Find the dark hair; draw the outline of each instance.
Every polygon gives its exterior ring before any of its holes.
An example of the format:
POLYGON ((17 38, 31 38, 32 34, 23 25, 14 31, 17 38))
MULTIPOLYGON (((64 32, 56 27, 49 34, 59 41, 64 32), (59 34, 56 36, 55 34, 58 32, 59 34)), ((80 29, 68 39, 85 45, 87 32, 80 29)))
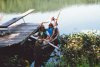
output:
POLYGON ((39 31, 45 31, 45 27, 42 25, 41 27, 40 25, 39 31))
POLYGON ((53 17, 50 19, 54 21, 56 19, 53 17))
POLYGON ((50 22, 49 27, 54 27, 52 23, 51 24, 50 22))

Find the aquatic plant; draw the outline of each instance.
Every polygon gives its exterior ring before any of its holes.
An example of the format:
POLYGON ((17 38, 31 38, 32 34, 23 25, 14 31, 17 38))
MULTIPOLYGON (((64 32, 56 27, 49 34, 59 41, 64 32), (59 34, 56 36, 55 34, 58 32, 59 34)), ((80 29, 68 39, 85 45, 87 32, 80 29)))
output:
POLYGON ((69 66, 70 67, 78 67, 83 66, 94 67, 98 66, 100 61, 99 62, 100 58, 100 35, 98 35, 93 32, 88 32, 87 34, 83 33, 76 33, 64 36, 66 37, 63 37, 67 39, 63 40, 66 42, 62 43, 61 50, 62 54, 61 63, 58 64, 63 67, 64 66, 65 67, 69 66), (63 63, 62 62, 66 64, 62 65, 61 64, 63 63))

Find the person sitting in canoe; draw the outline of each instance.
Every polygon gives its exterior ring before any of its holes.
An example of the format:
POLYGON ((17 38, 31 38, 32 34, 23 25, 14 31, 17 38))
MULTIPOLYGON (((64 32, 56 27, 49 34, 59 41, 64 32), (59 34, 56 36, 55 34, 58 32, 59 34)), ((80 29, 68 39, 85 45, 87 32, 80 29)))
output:
MULTIPOLYGON (((51 22, 48 27, 47 32, 49 33, 48 37, 49 35, 49 40, 52 41, 58 34, 59 36, 59 31, 57 27, 58 26, 57 19, 56 20, 53 16, 51 19, 51 22), (53 23, 52 24, 52 22, 53 22, 53 23)), ((58 44, 58 40, 56 39, 55 38, 55 43, 53 44, 57 45, 58 44)))
POLYGON ((51 22, 48 26, 47 33, 48 33, 48 37, 51 37, 53 33, 54 27, 52 23, 51 22))
POLYGON ((31 35, 29 39, 30 41, 34 41, 34 39, 40 42, 44 42, 42 41, 47 38, 47 33, 45 28, 42 22, 39 27, 37 29, 34 34, 31 35))
POLYGON ((51 36, 53 35, 53 31, 55 27, 57 22, 54 20, 57 20, 53 17, 52 16, 50 24, 48 26, 47 33, 48 31, 48 36, 52 37, 51 36))
POLYGON ((45 39, 47 37, 46 30, 44 26, 45 25, 41 25, 41 27, 39 29, 38 33, 39 39, 45 39))
POLYGON ((34 36, 39 38, 37 39, 41 39, 42 40, 47 38, 47 33, 45 28, 43 24, 42 22, 38 30, 35 34, 34 36))
POLYGON ((53 22, 54 29, 51 37, 54 38, 58 33, 59 35, 59 31, 57 25, 58 27, 57 18, 56 20, 53 16, 52 19, 52 20, 54 23, 53 22))

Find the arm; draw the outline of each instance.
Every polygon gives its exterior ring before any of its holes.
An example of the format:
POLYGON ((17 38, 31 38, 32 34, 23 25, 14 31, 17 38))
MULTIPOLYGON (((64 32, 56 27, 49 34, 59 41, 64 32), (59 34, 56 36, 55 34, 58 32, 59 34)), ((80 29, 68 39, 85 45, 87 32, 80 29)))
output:
POLYGON ((57 27, 55 27, 53 31, 53 33, 51 37, 52 38, 53 38, 60 33, 59 32, 59 31, 57 27))

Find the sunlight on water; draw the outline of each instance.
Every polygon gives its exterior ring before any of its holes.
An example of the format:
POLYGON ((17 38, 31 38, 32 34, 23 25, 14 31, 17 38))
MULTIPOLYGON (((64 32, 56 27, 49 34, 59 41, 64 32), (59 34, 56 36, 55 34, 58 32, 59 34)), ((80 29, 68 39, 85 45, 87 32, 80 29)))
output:
MULTIPOLYGON (((100 30, 100 5, 74 5, 76 6, 72 6, 61 9, 61 13, 60 14, 59 21, 58 19, 60 33, 62 34, 66 33, 67 34, 75 32, 80 32, 82 30, 89 30, 93 29, 100 30)), ((51 17, 53 17, 51 16, 57 17, 60 10, 56 11, 42 13, 42 12, 33 13, 24 18, 26 22, 36 23, 40 23, 44 21, 45 21, 49 22, 51 17)), ((17 15, 21 15, 19 14, 6 14, 0 13, 4 16, 3 17, 0 22, 1 23, 5 22, 12 18, 12 17, 16 17, 17 15)), ((19 22, 23 22, 21 19, 19 22)), ((46 24, 46 28, 47 26, 49 24, 46 24)))
POLYGON ((78 5, 67 8, 64 8, 62 12, 60 18, 61 16, 60 23, 61 21, 60 26, 60 30, 63 31, 60 33, 64 33, 63 32, 66 33, 79 32, 79 31, 89 29, 87 30, 91 29, 89 30, 93 29, 97 29, 100 30, 100 25, 99 27, 100 23, 100 17, 99 19, 100 15, 100 5, 85 5, 77 6, 78 5), (62 26, 63 28, 62 30, 61 28, 62 26), (65 27, 65 31, 64 29, 65 27))

